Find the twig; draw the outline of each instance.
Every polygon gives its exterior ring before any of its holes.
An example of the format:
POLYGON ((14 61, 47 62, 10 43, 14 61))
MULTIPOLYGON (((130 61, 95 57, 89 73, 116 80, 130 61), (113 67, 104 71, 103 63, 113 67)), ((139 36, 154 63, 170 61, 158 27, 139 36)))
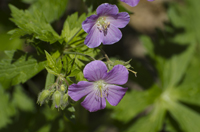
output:
POLYGON ((64 78, 63 78, 67 85, 69 88, 69 84, 68 81, 64 78))
POLYGON ((98 47, 101 51, 103 55, 104 55, 107 60, 107 61, 111 61, 110 60, 108 56, 102 48, 98 47))

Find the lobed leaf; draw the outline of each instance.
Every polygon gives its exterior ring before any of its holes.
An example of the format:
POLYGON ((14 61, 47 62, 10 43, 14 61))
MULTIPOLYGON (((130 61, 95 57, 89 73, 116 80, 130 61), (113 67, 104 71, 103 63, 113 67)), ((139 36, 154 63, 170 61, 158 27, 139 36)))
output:
POLYGON ((135 122, 137 123, 135 123, 125 131, 128 132, 156 132, 160 131, 163 125, 164 117, 165 117, 166 109, 163 103, 161 102, 157 102, 159 103, 155 103, 153 110, 146 116, 142 117, 135 122))
POLYGON ((1 110, 0 115, 1 119, 0 117, 0 130, 3 126, 4 128, 7 124, 12 123, 11 116, 13 116, 15 113, 14 107, 11 105, 10 104, 9 99, 9 95, 2 89, 4 89, 0 84, 0 101, 1 99, 0 108, 1 110))
POLYGON ((14 36, 17 37, 27 35, 25 34, 32 35, 34 38, 51 43, 53 43, 59 40, 60 38, 59 36, 54 30, 51 26, 46 20, 44 16, 39 10, 35 10, 33 14, 26 10, 25 11, 17 9, 17 8, 12 5, 9 5, 9 6, 11 10, 11 17, 12 15, 11 21, 13 21, 18 27, 18 29, 11 30, 9 33, 10 34, 14 37, 14 36))
POLYGON ((11 58, 7 59, 5 59, 0 62, 0 82, 3 86, 7 86, 7 87, 21 83, 23 83, 44 69, 45 61, 38 62, 37 59, 33 58, 33 56, 29 54, 25 53, 21 51, 7 51, 7 55, 11 58))
POLYGON ((200 115, 194 111, 193 111, 185 106, 179 103, 173 102, 175 103, 169 103, 168 106, 169 111, 173 118, 177 120, 182 130, 186 131, 187 132, 199 132, 200 128, 199 121, 200 123, 200 115))
POLYGON ((44 16, 49 23, 50 23, 58 19, 62 16, 66 9, 68 2, 68 0, 38 0, 30 6, 29 11, 34 14, 35 11, 38 10, 44 14, 44 16))
MULTIPOLYGON (((162 88, 167 88, 175 86, 179 83, 183 76, 187 67, 188 67, 189 63, 194 52, 196 42, 186 46, 181 52, 182 53, 176 53, 171 56, 169 57, 171 58, 166 58, 156 54, 155 51, 155 47, 152 41, 147 37, 142 37, 141 40, 142 38, 145 47, 150 56, 156 61, 156 63, 155 65, 158 71, 158 73, 162 83, 162 88)), ((167 49, 162 49, 165 50, 167 49)), ((170 52, 169 50, 168 52, 170 52)))

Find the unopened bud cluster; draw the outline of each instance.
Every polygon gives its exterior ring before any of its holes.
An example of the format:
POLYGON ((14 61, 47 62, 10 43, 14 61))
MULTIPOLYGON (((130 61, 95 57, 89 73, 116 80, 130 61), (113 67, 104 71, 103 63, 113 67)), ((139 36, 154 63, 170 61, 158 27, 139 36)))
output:
POLYGON ((69 104, 68 101, 68 94, 66 93, 67 87, 63 84, 60 85, 54 84, 53 85, 50 89, 46 89, 39 93, 38 99, 37 103, 38 101, 38 104, 43 105, 41 104, 48 103, 50 101, 52 101, 52 108, 58 108, 65 109, 68 104, 69 104))

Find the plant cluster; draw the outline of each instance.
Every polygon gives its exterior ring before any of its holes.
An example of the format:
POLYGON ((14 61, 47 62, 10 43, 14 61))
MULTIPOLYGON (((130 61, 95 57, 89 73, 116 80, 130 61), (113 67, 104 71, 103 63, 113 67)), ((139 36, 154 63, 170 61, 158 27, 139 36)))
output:
MULTIPOLYGON (((35 131, 41 132, 46 131, 62 131, 66 130, 71 131, 92 131, 94 130, 99 131, 111 124, 118 128, 119 131, 130 132, 154 132, 161 131, 178 132, 182 131, 189 132, 199 132, 200 128, 199 124, 200 120, 199 108, 200 106, 199 68, 200 64, 199 59, 199 17, 198 6, 200 2, 196 1, 185 0, 184 5, 180 6, 177 2, 166 3, 166 9, 170 22, 166 23, 164 29, 158 29, 152 37, 138 33, 139 38, 142 43, 145 50, 146 67, 131 57, 129 61, 109 57, 102 47, 106 47, 118 43, 123 37, 123 33, 121 29, 126 27, 130 21, 130 13, 121 5, 122 1, 132 7, 137 6, 140 0, 121 0, 119 1, 109 0, 105 3, 97 1, 86 0, 80 1, 86 13, 73 13, 66 17, 64 14, 69 1, 65 0, 21 0, 30 6, 26 10, 19 9, 10 3, 11 16, 10 20, 15 24, 16 28, 12 29, 3 37, 0 34, 0 41, 3 43, 3 38, 10 37, 10 45, 13 46, 13 50, 5 50, 6 57, 4 56, 0 63, 0 96, 2 112, 0 112, 0 127, 4 131, 12 131, 21 123, 26 127, 22 128, 18 131, 35 131), (106 112, 104 116, 97 117, 106 123, 80 124, 81 120, 85 122, 88 114, 96 114, 91 112, 106 112), (42 72, 45 74, 43 81, 45 80, 45 86, 41 90, 30 80, 42 72), (128 80, 135 80, 142 88, 142 90, 128 88, 126 84, 128 80), (56 22, 61 19, 66 19, 60 31, 55 28, 56 22), (25 52, 20 45, 24 43, 34 49, 34 52, 25 52), (10 120, 17 115, 22 115, 28 119, 26 121, 20 118, 20 122, 16 119, 10 120), (81 127, 77 127, 73 123, 76 119, 81 127), (136 78, 136 73, 132 66, 136 67, 139 76, 136 78), (28 96, 27 91, 34 93, 34 97, 28 96), (148 65, 150 70, 153 74, 146 72, 148 65), (31 88, 26 91, 26 85, 31 88), (37 100, 32 99, 38 95, 37 100), (9 124, 12 127, 5 127, 9 124), (38 105, 33 105, 36 101, 38 105), (42 123, 38 120, 42 119, 42 123)), ((147 0, 149 4, 155 2, 154 0, 147 0)), ((6 43, 1 45, 7 45, 8 41, 6 39, 6 43)), ((0 22, 0 29, 3 29, 0 22)))

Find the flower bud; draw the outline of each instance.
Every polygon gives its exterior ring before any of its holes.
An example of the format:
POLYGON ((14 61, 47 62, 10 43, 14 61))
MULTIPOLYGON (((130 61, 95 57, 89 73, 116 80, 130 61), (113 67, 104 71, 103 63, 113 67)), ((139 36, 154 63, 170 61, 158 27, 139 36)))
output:
POLYGON ((67 102, 68 100, 68 94, 65 94, 63 97, 63 102, 67 102))
POLYGON ((63 83, 60 87, 60 90, 63 92, 67 91, 66 90, 66 88, 64 84, 63 83))
POLYGON ((62 101, 62 96, 63 96, 61 92, 60 91, 56 91, 53 95, 53 100, 54 104, 58 107, 61 105, 62 101))
POLYGON ((61 107, 63 109, 65 109, 68 104, 69 104, 68 99, 68 94, 65 94, 63 97, 63 101, 61 107))
POLYGON ((37 103, 38 102, 41 106, 43 104, 45 100, 49 97, 50 93, 50 91, 48 90, 42 90, 44 91, 40 92, 38 99, 37 103))

